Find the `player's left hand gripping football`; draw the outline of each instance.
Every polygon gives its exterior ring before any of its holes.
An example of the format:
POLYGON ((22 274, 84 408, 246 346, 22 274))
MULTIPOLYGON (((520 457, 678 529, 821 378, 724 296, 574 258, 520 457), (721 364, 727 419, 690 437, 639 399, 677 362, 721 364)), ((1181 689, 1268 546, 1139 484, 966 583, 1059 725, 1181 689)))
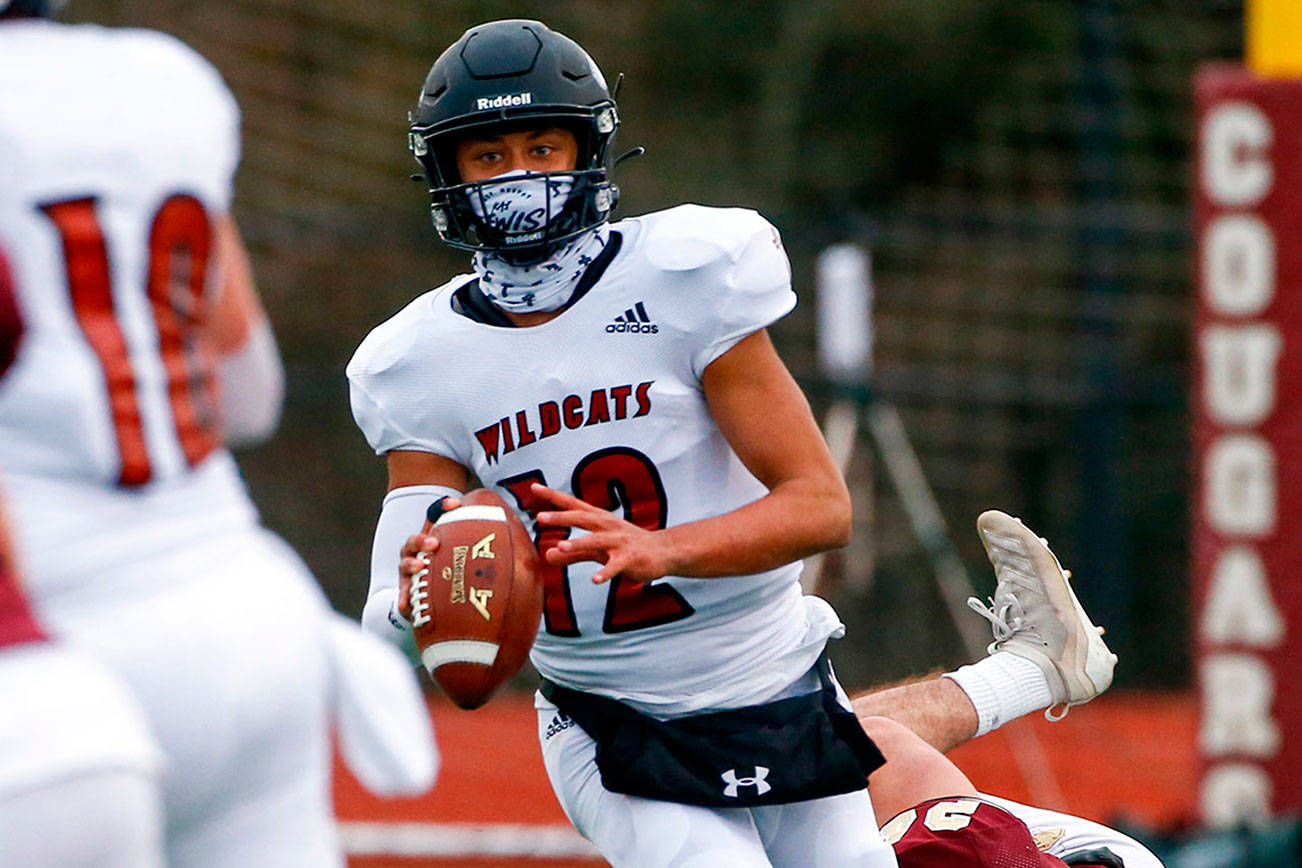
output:
POLYGON ((439 541, 433 532, 434 524, 442 514, 460 506, 460 499, 444 497, 431 504, 421 532, 408 538, 402 547, 399 574, 399 589, 397 607, 399 615, 412 625, 419 613, 413 613, 413 582, 418 583, 428 571, 430 556, 438 549, 439 541))
POLYGON ((637 581, 646 582, 672 573, 672 552, 663 532, 649 531, 623 519, 613 513, 572 496, 533 482, 532 492, 557 507, 556 511, 537 512, 536 520, 542 526, 578 528, 589 532, 587 536, 562 540, 542 554, 549 564, 564 566, 578 562, 591 561, 604 564, 592 577, 593 583, 603 583, 618 575, 637 581))

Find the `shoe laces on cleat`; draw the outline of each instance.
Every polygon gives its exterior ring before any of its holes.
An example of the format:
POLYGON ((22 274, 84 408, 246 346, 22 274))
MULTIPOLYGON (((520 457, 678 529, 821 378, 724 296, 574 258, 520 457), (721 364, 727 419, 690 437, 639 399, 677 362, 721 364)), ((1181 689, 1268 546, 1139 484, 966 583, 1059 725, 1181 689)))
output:
MULTIPOLYGON (((994 653, 1007 641, 1017 635, 1025 632, 1025 612, 1019 599, 1013 594, 1005 591, 992 598, 987 598, 988 605, 975 596, 969 597, 966 602, 971 609, 990 623, 995 641, 987 645, 987 653, 994 653)), ((1035 641, 1042 645, 1050 644, 1041 637, 1036 637, 1035 641)))
MULTIPOLYGON (((1020 602, 1013 594, 999 594, 994 598, 987 598, 988 605, 975 596, 969 597, 966 602, 969 607, 991 624, 995 640, 987 646, 987 653, 993 654, 1010 639, 1020 634, 1025 636, 1024 611, 1020 602)), ((1062 702, 1050 706, 1044 710, 1045 719, 1055 723, 1065 717, 1070 708, 1070 703, 1062 702)), ((1050 644, 1041 637, 1036 637, 1033 641, 1046 647, 1050 644)))

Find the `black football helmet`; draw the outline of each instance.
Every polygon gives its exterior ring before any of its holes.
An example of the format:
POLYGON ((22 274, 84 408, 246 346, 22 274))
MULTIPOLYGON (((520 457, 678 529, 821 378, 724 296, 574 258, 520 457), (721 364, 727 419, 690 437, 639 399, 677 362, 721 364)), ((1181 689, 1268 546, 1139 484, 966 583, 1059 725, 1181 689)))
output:
POLYGON ((618 123, 617 107, 599 67, 579 44, 535 20, 512 19, 489 22, 469 29, 435 61, 426 78, 418 106, 410 116, 409 147, 423 168, 431 194, 431 219, 441 239, 453 247, 475 251, 491 251, 521 264, 543 260, 568 240, 606 221, 618 202, 618 189, 609 177, 609 156, 618 123), (464 135, 491 127, 494 133, 541 126, 559 126, 574 132, 579 150, 576 171, 540 174, 574 178, 568 196, 548 203, 545 224, 527 231, 510 231, 479 218, 471 202, 477 197, 478 214, 485 213, 484 190, 504 181, 462 182, 455 163, 456 144, 464 135))
POLYGON ((51 18, 57 15, 66 4, 67 0, 0 0, 0 17, 38 17, 51 18))

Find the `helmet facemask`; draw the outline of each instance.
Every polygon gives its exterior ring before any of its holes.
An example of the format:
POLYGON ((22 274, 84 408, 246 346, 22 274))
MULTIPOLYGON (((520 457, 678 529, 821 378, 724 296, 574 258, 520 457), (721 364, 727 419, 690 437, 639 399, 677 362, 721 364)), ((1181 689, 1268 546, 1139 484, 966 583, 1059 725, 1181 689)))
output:
POLYGON ((441 239, 452 247, 478 252, 492 252, 511 262, 523 265, 539 262, 577 236, 605 222, 618 202, 618 188, 608 179, 607 156, 619 120, 612 102, 591 109, 571 106, 564 114, 539 113, 434 131, 413 125, 409 138, 411 150, 425 170, 431 198, 431 220, 441 239), (457 142, 473 133, 495 133, 560 126, 573 133, 579 150, 576 169, 543 173, 510 173, 481 181, 461 182, 455 159, 457 142), (513 211, 511 220, 500 220, 507 193, 513 185, 531 185, 539 190, 527 212, 513 211))
POLYGON ((66 4, 67 0, 0 0, 0 18, 56 18, 66 4))

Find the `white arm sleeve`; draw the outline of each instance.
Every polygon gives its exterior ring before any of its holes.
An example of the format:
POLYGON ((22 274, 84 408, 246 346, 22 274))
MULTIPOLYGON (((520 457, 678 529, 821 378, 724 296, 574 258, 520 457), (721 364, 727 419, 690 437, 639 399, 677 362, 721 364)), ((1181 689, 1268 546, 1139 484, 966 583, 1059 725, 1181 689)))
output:
POLYGON ((403 486, 390 491, 384 499, 373 541, 369 590, 361 621, 363 628, 400 645, 410 634, 410 625, 398 614, 397 597, 402 546, 410 536, 419 532, 423 526, 427 509, 436 500, 444 496, 461 497, 463 493, 449 487, 436 485, 403 486))
POLYGON ((254 325, 244 346, 219 361, 222 413, 226 442, 232 446, 252 445, 269 438, 277 429, 284 395, 285 379, 283 366, 270 324, 265 318, 254 325))

